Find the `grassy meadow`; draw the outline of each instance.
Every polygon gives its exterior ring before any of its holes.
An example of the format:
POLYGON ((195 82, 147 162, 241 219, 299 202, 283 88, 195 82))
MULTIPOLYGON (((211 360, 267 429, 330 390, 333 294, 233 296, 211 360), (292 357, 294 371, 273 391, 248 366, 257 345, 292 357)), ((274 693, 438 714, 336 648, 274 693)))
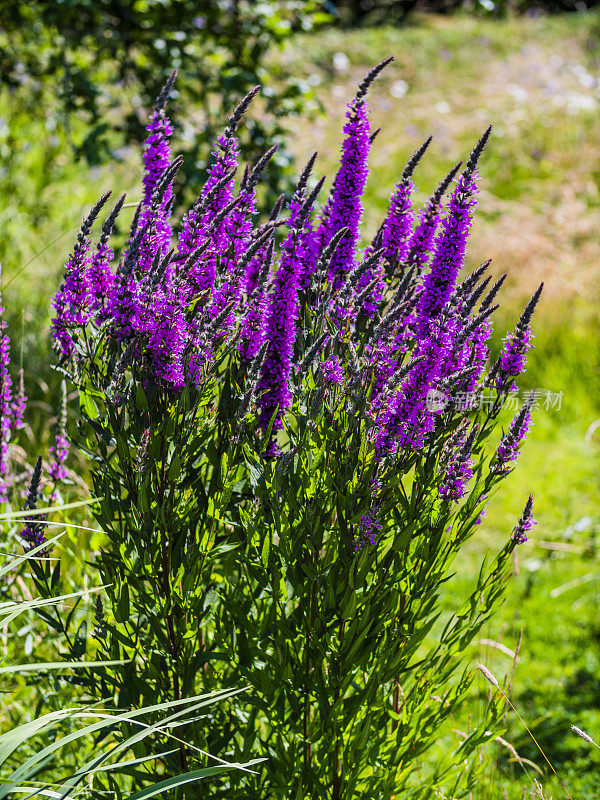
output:
MULTIPOLYGON (((473 649, 473 661, 483 661, 500 678, 512 674, 511 697, 574 798, 600 798, 600 753, 570 732, 573 723, 600 741, 600 472, 600 426, 600 359, 598 290, 600 286, 600 15, 588 14, 490 21, 467 17, 417 17, 403 29, 382 27, 349 31, 330 29, 297 38, 290 47, 272 55, 272 69, 291 71, 305 79, 326 114, 290 123, 290 144, 300 163, 318 149, 321 172, 329 174, 338 154, 345 106, 366 69, 391 54, 395 59, 371 90, 372 127, 382 127, 373 149, 365 215, 373 233, 407 158, 430 133, 435 137, 415 176, 422 199, 491 123, 495 131, 481 165, 481 192, 467 260, 473 266, 492 257, 494 274, 510 274, 496 323, 497 345, 541 280, 546 285, 534 326, 535 340, 523 386, 556 392, 561 407, 536 410, 534 426, 516 470, 489 506, 487 516, 469 547, 473 565, 508 536, 530 491, 534 493, 538 523, 528 543, 519 548, 507 600, 473 649)), ((48 346, 45 334, 52 291, 85 209, 108 187, 119 193, 137 185, 141 161, 139 151, 121 150, 118 163, 90 168, 75 162, 65 131, 48 124, 42 112, 34 116, 8 95, 0 95, 0 256, 4 299, 11 324, 10 334, 24 364, 26 381, 38 403, 48 402, 48 346)), ((539 777, 549 797, 560 798, 565 794, 515 715, 508 712, 506 742, 489 747, 485 781, 473 800, 528 798, 534 776, 539 777)), ((481 676, 472 703, 450 731, 440 731, 440 753, 446 737, 464 736, 490 688, 481 676)), ((446 592, 463 591, 477 580, 467 556, 459 564, 446 592)), ((0 698, 0 714, 13 721, 31 700, 25 686, 14 699, 0 698)), ((77 536, 69 533, 73 553, 77 536)))

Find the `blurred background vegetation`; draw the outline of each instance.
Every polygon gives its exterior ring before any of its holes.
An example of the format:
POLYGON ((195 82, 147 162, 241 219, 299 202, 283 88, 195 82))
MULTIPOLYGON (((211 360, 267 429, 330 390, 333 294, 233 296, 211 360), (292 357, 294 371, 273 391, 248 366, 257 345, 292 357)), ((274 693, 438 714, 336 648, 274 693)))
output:
MULTIPOLYGON (((422 1, 370 0, 247 2, 232 0, 64 0, 24 3, 5 1, 0 32, 0 263, 15 358, 23 363, 26 382, 34 401, 31 426, 22 433, 30 450, 44 445, 48 424, 41 411, 56 404, 57 390, 46 333, 51 297, 83 214, 104 190, 127 191, 130 202, 138 200, 142 137, 148 107, 172 67, 181 70, 173 109, 178 122, 176 150, 185 153, 186 166, 180 189, 191 197, 214 138, 237 99, 258 82, 264 88, 243 129, 244 155, 251 160, 275 139, 283 144, 268 176, 271 193, 289 185, 297 164, 318 149, 320 173, 331 175, 338 155, 344 108, 367 69, 390 54, 396 58, 371 91, 372 125, 383 128, 373 148, 365 214, 371 233, 409 154, 431 133, 435 139, 416 176, 422 198, 491 122, 495 132, 481 166, 481 195, 468 256, 470 267, 491 256, 495 273, 510 273, 496 325, 496 347, 541 279, 547 284, 535 324, 536 337, 524 386, 561 393, 560 408, 538 409, 534 428, 518 468, 492 506, 472 547, 473 561, 508 535, 530 489, 535 495, 539 525, 532 540, 520 550, 508 600, 473 654, 501 675, 509 672, 520 640, 512 696, 575 797, 600 797, 600 759, 568 730, 575 723, 600 740, 599 490, 600 342, 598 320, 600 276, 600 14, 592 1, 528 2, 521 0, 422 1)), ((490 753, 487 781, 476 799, 520 798, 543 761, 519 726, 509 719, 506 740, 536 766, 520 766, 501 744, 490 753)), ((14 724, 31 702, 31 688, 23 684, 16 698, 0 700, 6 724, 14 724)), ((476 579, 465 560, 448 591, 462 591, 476 579)), ((476 696, 450 736, 460 736, 479 707, 476 696)), ((20 636, 10 660, 23 659, 33 646, 20 636)), ((66 567, 83 556, 73 533, 66 567)), ((561 796, 559 784, 544 776, 548 793, 561 796)), ((41 705, 58 702, 50 689, 41 705)), ((483 704, 489 687, 479 686, 483 704)))

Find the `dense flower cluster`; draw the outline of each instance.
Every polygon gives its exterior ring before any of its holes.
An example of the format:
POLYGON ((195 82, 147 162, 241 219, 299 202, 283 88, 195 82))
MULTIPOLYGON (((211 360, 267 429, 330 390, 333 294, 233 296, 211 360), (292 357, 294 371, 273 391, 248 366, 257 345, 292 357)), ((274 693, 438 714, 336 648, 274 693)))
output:
MULTIPOLYGON (((125 374, 134 369, 145 385, 152 384, 171 399, 188 387, 200 388, 222 352, 232 353, 248 382, 239 405, 242 418, 254 407, 258 432, 269 432, 262 455, 278 457, 287 413, 309 388, 302 382, 309 371, 319 398, 326 385, 343 387, 342 392, 366 402, 365 433, 376 460, 407 457, 423 449, 446 424, 449 433, 461 427, 461 413, 431 404, 432 391, 453 395, 493 386, 501 399, 524 366, 531 335, 530 321, 542 287, 536 292, 491 370, 485 373, 494 301, 504 278, 489 287, 487 263, 460 281, 477 195, 477 167, 491 131, 487 129, 464 166, 456 165, 421 209, 415 207, 413 173, 431 141, 427 140, 409 161, 391 197, 386 216, 369 246, 361 246, 362 197, 368 174, 368 156, 374 138, 370 131, 366 94, 385 62, 371 71, 348 106, 339 168, 322 208, 317 208, 323 181, 309 189, 314 154, 287 203, 281 198, 266 221, 258 222, 255 189, 274 148, 236 181, 238 157, 237 127, 257 89, 242 100, 214 148, 205 184, 177 230, 172 228, 173 182, 181 162, 170 155, 171 124, 165 110, 174 75, 160 96, 149 123, 144 156, 143 198, 133 219, 126 248, 116 257, 108 241, 124 202, 122 197, 106 220, 95 250, 88 234, 108 197, 103 197, 86 218, 66 267, 64 280, 54 300, 53 336, 58 355, 77 372, 101 352, 107 396, 116 404, 124 401, 125 374)), ((439 496, 459 502, 471 478, 477 425, 440 460, 439 496)), ((500 475, 513 460, 530 424, 529 411, 519 414, 499 446, 491 474, 500 475)), ((61 467, 65 443, 57 441, 53 451, 57 475, 61 467)), ((361 539, 370 541, 371 534, 364 523, 361 539)))

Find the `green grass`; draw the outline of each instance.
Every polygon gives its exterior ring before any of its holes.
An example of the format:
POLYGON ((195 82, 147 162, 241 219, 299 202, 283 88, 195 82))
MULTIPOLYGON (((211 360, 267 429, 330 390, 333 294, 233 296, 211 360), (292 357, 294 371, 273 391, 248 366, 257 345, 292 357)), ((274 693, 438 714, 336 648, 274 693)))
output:
MULTIPOLYGON (((496 130, 481 166, 482 190, 469 253, 471 266, 493 256, 495 272, 510 272, 498 323, 497 340, 512 326, 523 304, 542 278, 547 286, 536 323, 536 339, 524 385, 564 392, 561 410, 540 411, 517 468, 490 503, 488 515, 460 562, 448 591, 461 594, 474 584, 474 573, 487 550, 497 549, 510 533, 530 490, 534 493, 538 525, 529 542, 518 549, 515 574, 505 604, 480 638, 500 642, 513 651, 523 631, 512 696, 575 798, 600 796, 600 753, 568 732, 574 722, 600 741, 600 643, 598 561, 600 435, 586 439, 586 431, 600 415, 600 347, 598 315, 600 199, 598 90, 585 84, 598 75, 599 15, 571 15, 562 17, 492 21, 459 16, 416 18, 411 27, 346 31, 330 30, 301 38, 272 59, 314 84, 329 117, 313 123, 294 121, 289 137, 300 160, 319 149, 321 171, 330 174, 338 154, 344 106, 367 69, 391 53, 397 59, 371 90, 372 127, 383 126, 373 151, 365 217, 370 232, 375 230, 395 181, 410 154, 430 132, 436 137, 416 176, 423 199, 457 158, 464 158, 480 132, 491 122, 496 130), (348 57, 348 70, 333 69, 334 52, 348 57)), ((84 211, 107 187, 122 192, 136 185, 140 166, 139 153, 124 153, 121 163, 91 170, 73 161, 65 131, 47 129, 42 115, 32 120, 11 97, 2 96, 0 128, 0 260, 13 340, 21 344, 28 385, 38 384, 37 399, 44 399, 48 350, 44 334, 52 291, 84 211)), ((522 797, 532 781, 504 748, 493 744, 486 756, 486 778, 474 800, 522 797)), ((525 757, 544 769, 543 760, 513 714, 509 714, 506 738, 525 757)), ((499 677, 511 669, 511 658, 487 645, 472 649, 474 660, 484 660, 499 677)), ((489 689, 482 677, 471 704, 455 727, 464 731, 489 689)), ((22 688, 12 708, 13 715, 28 707, 30 689, 22 688)), ((565 794, 546 772, 541 782, 555 799, 565 794)), ((49 706, 61 697, 48 696, 49 706)))

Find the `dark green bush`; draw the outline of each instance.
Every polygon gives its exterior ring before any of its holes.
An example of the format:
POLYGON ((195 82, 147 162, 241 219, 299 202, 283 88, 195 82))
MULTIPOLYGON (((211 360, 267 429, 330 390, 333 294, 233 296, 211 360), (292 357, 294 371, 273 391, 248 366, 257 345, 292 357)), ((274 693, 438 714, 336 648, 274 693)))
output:
MULTIPOLYGON (((222 120, 241 96, 257 83, 263 85, 264 113, 248 128, 241 144, 244 155, 251 160, 268 145, 281 142, 280 118, 300 112, 310 87, 300 80, 267 72, 262 65, 268 48, 281 44, 297 30, 310 30, 327 19, 317 0, 269 0, 259 3, 248 0, 58 0, 33 0, 27 3, 9 0, 3 3, 3 24, 0 33, 0 83, 15 92, 38 114, 41 106, 46 116, 56 115, 59 127, 71 138, 78 154, 92 164, 99 164, 120 144, 138 141, 146 124, 145 111, 174 67, 179 71, 177 104, 181 110, 191 106, 203 110, 187 132, 186 172, 188 176, 204 165, 207 154, 206 144, 215 138, 215 120, 222 120), (73 115, 86 121, 83 134, 72 130, 73 115), (113 109, 118 110, 108 123, 105 116, 113 109)), ((279 184, 289 158, 282 149, 271 165, 271 185, 279 184)))

